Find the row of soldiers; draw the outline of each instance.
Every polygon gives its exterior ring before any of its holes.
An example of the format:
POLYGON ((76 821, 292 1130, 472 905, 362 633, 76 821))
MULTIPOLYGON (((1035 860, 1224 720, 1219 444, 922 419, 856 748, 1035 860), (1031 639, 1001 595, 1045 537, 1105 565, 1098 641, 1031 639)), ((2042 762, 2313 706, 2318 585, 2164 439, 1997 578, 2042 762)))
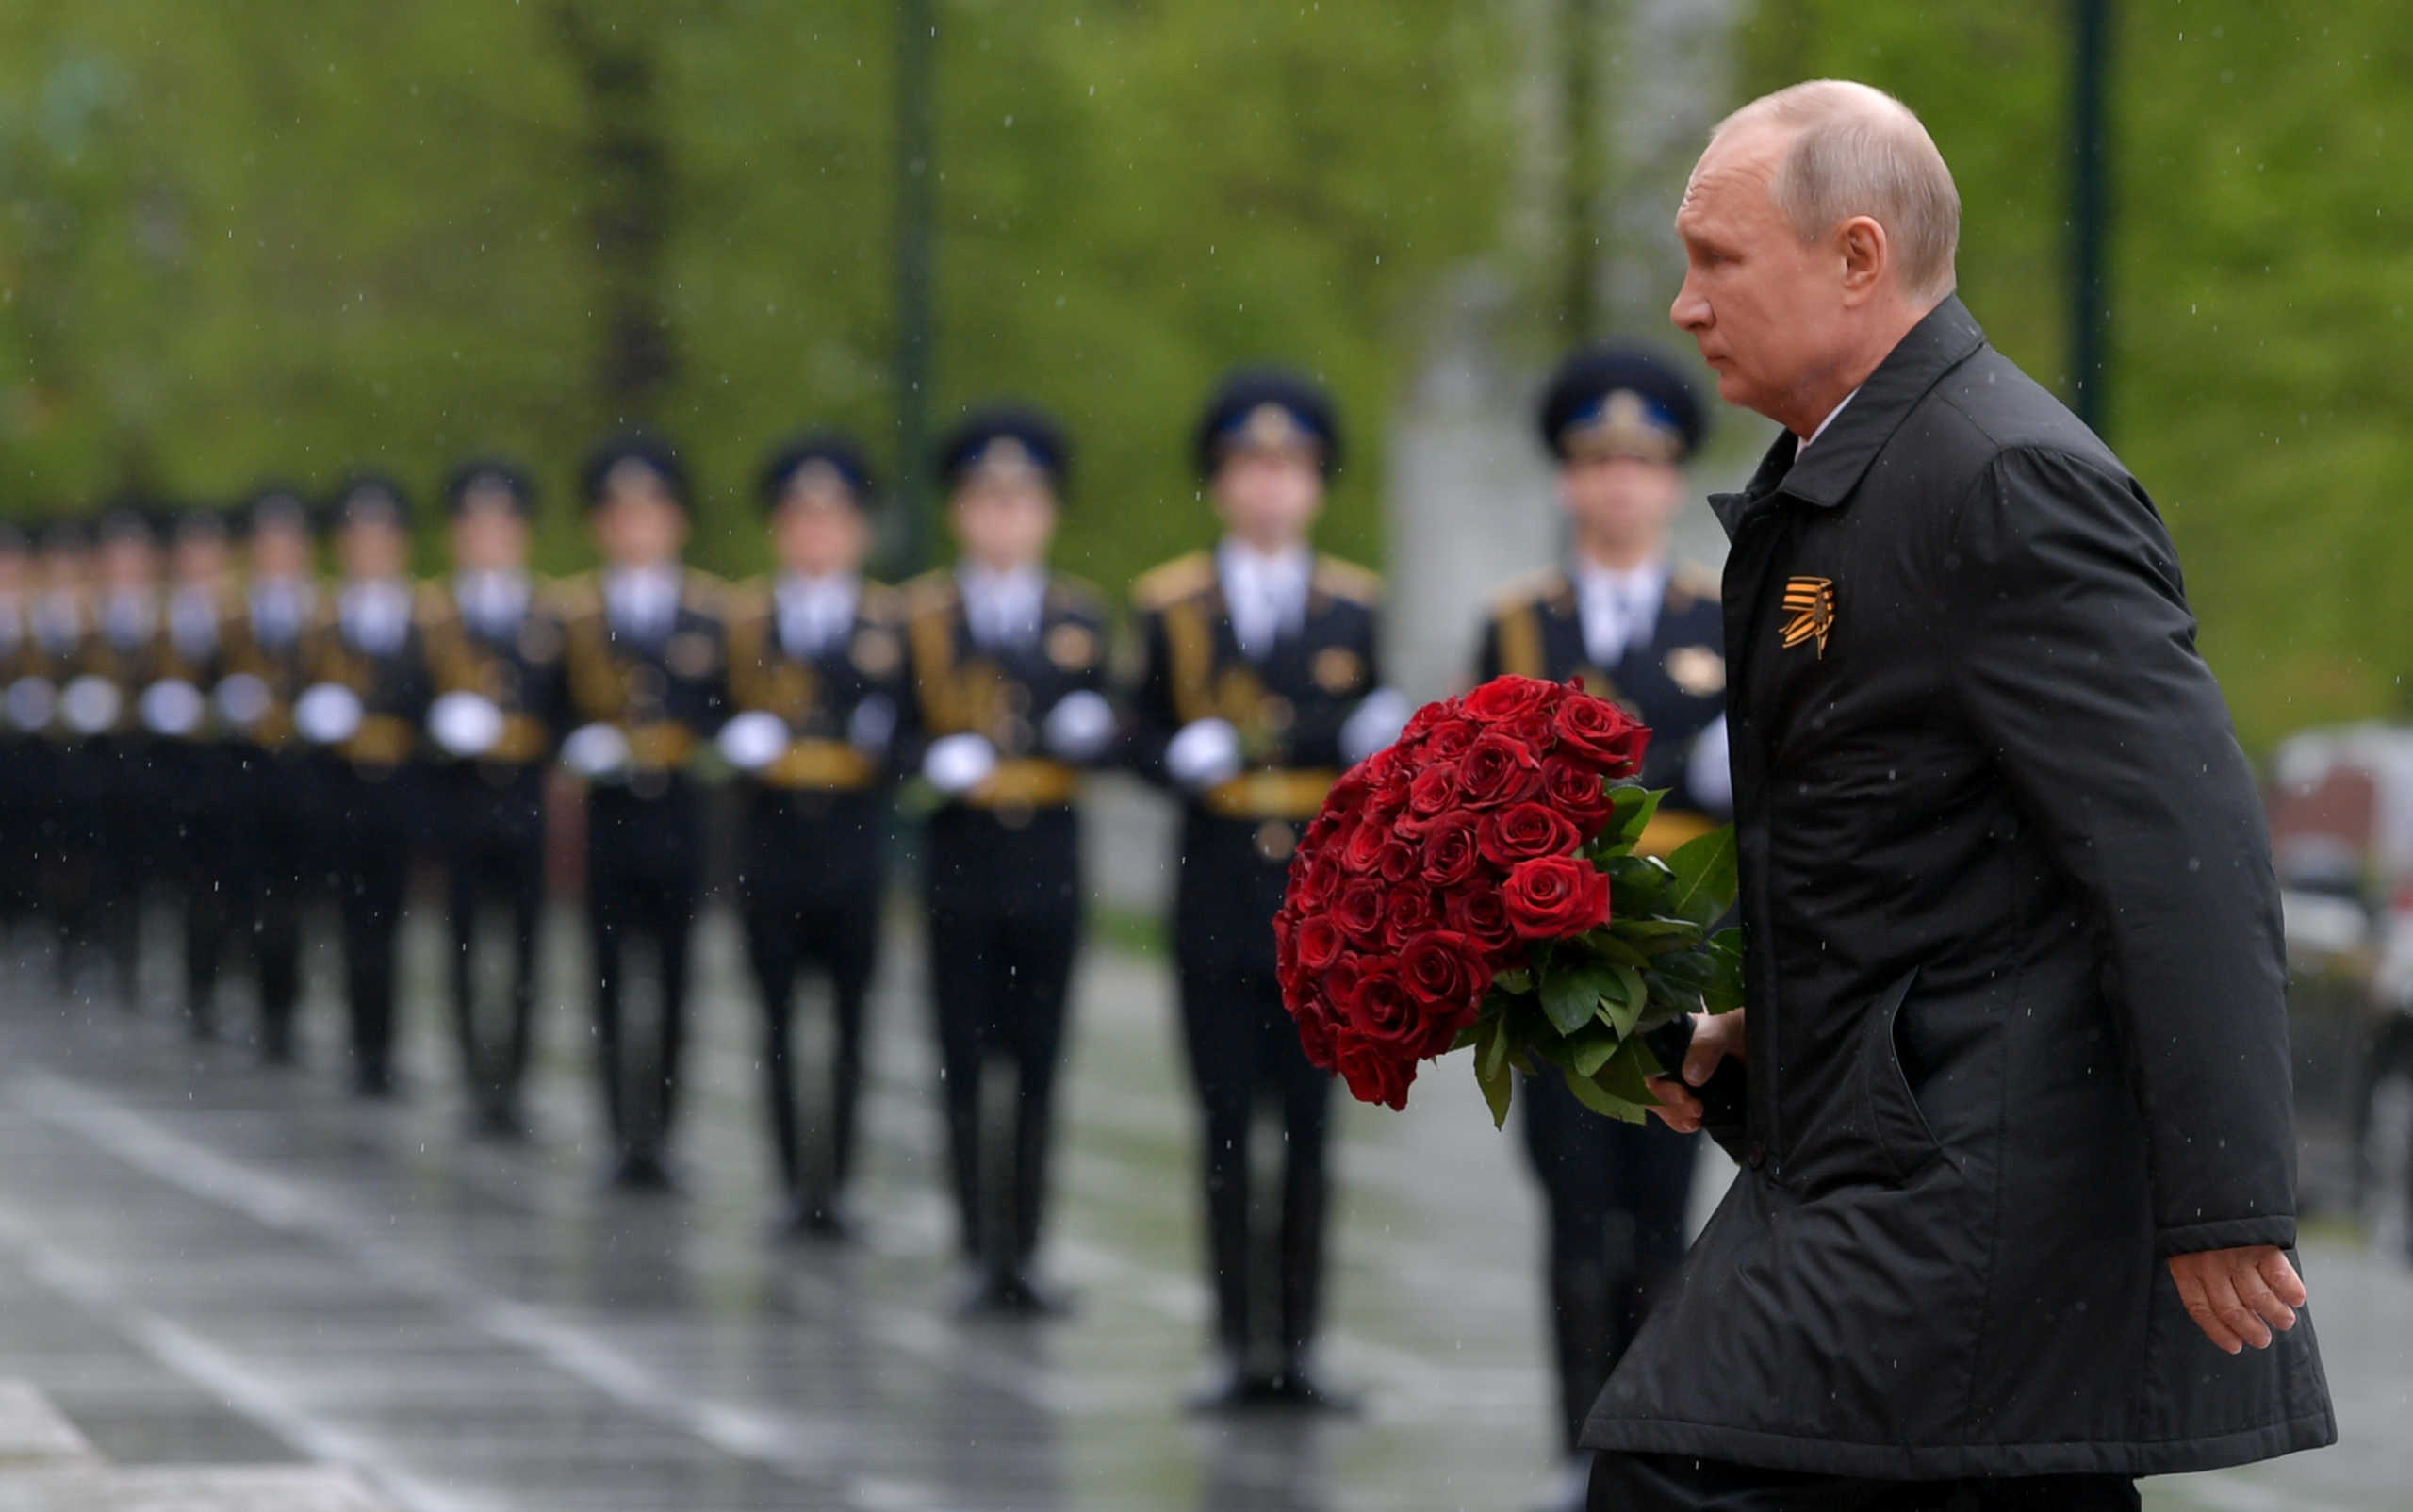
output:
MULTIPOLYGON (((924 818, 922 885, 952 1178, 975 1307, 1043 1314, 1059 1304, 1037 1272, 1056 1078, 1083 913, 1076 802, 1085 770, 1124 764, 1180 796, 1184 811, 1173 932, 1187 1061, 1198 1101, 1218 1356, 1204 1405, 1333 1403, 1310 1366, 1323 1266, 1330 1080, 1306 1063, 1279 1000, 1270 929, 1297 836, 1340 769, 1388 743, 1409 711, 1380 675, 1377 579, 1307 545, 1340 449, 1328 397, 1297 374, 1253 369, 1224 382, 1196 426, 1196 464, 1225 536, 1138 582, 1127 659, 1111 654, 1117 618, 1096 591, 1047 566, 1069 455, 1061 430, 1037 410, 1010 405, 968 414, 937 456, 958 563, 893 590, 863 578, 878 494, 859 449, 830 435, 782 448, 759 475, 776 573, 732 586, 682 565, 691 495, 679 451, 642 434, 599 446, 577 478, 600 567, 553 584, 528 570, 532 481, 508 464, 468 465, 444 486, 452 574, 413 584, 409 501, 390 479, 355 477, 319 510, 291 488, 264 488, 235 517, 125 511, 0 542, 0 837, 11 910, 46 909, 71 948, 122 967, 145 890, 170 884, 182 897, 186 1006, 195 1034, 214 1034, 217 976, 238 948, 254 966, 262 1057, 292 1060, 302 902, 331 891, 340 916, 353 1078, 365 1097, 393 1093, 395 936, 414 853, 440 862, 453 938, 451 1006, 479 1133, 516 1138, 531 1045, 553 772, 566 768, 581 795, 596 1056, 617 1188, 665 1190, 685 1037, 688 940, 705 884, 703 783, 737 785, 735 890, 764 1025, 765 1105, 794 1232, 842 1237, 895 799, 924 818), (836 1023, 828 1064, 797 1065, 793 1005, 807 972, 827 976, 836 1023), (1251 1147, 1261 1120, 1280 1132, 1279 1200, 1253 1202, 1251 1147), (981 1106, 992 1075, 1011 1080, 1010 1126, 993 1138, 981 1106), (506 970, 479 970, 481 936, 503 940, 506 970), (326 585, 313 572, 322 531, 337 571, 326 585)), ((1666 555, 1700 413, 1680 378, 1647 356, 1590 351, 1563 368, 1542 408, 1578 544, 1574 567, 1512 591, 1484 635, 1480 671, 1582 678, 1630 698, 1659 730, 1649 780, 1677 788, 1668 822, 1715 811, 1720 683, 1715 595, 1666 555)), ((1595 1357, 1623 1304, 1594 1272, 1649 1270, 1690 1172, 1536 1085, 1528 1134, 1553 1204, 1554 1309, 1585 1334, 1561 1354, 1595 1357), (1619 1269, 1594 1238, 1616 1189, 1653 1186, 1619 1269)), ((1575 1363, 1569 1402, 1597 1371, 1575 1363)))

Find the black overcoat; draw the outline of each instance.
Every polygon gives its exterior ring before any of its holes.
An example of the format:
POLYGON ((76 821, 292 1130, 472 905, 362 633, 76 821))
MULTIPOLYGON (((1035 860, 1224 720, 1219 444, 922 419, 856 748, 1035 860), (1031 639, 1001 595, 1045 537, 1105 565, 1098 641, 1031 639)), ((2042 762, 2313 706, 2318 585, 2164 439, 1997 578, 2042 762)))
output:
POLYGON ((1781 436, 1744 493, 1713 501, 1733 543, 1722 587, 1747 952, 1749 1107, 1743 1173, 1594 1409, 1584 1441, 1818 1472, 1909 1479, 2076 1472, 2146 1474, 2213 1468, 2328 1443, 2336 1430, 2308 1315, 2269 1351, 2224 1356, 2185 1315, 2162 1260, 2175 1253, 2294 1241, 2295 1160, 2280 927, 2263 812, 2216 684, 2200 657, 2172 545, 2149 500, 2101 441, 1986 341, 1963 305, 1948 299, 1905 338, 1800 459, 1781 436))

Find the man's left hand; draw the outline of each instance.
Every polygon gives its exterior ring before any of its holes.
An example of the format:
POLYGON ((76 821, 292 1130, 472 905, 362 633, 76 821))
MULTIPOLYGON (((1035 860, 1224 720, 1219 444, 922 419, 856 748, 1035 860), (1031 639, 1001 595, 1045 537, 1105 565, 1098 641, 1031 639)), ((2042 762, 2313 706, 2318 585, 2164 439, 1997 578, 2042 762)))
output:
POLYGON ((2284 1252, 2274 1246, 2251 1246, 2174 1256, 2166 1261, 2188 1314, 2217 1347, 2233 1356, 2246 1348, 2266 1349, 2273 1339, 2273 1330, 2291 1330, 2308 1291, 2284 1252))

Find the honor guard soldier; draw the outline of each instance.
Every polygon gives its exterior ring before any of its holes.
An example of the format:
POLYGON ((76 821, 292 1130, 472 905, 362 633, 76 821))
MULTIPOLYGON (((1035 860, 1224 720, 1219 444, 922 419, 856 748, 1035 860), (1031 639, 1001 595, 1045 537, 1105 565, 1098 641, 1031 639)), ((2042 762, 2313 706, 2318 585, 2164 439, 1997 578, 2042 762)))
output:
POLYGON ((304 893, 324 871, 325 846, 320 829, 324 811, 314 764, 294 738, 293 711, 305 684, 305 642, 319 613, 314 576, 315 518, 298 490, 274 485, 259 488, 243 510, 246 575, 237 606, 222 627, 222 670, 210 701, 234 762, 231 844, 220 868, 233 897, 232 937, 251 942, 259 1013, 258 1048, 264 1064, 287 1066, 296 1059, 295 1020, 300 988, 300 922, 304 893))
POLYGON ((702 888, 702 814, 688 766, 699 742, 714 736, 726 716, 727 646, 720 584, 680 561, 689 529, 687 475, 673 448, 637 435, 606 442, 583 464, 582 485, 603 569, 564 589, 572 730, 562 745, 563 762, 588 782, 586 896, 596 979, 597 1065, 615 1159, 610 1180, 619 1190, 647 1192, 672 1189, 665 1151, 674 1122, 686 1023, 688 944, 702 888), (649 946, 655 993, 653 1024, 640 1036, 629 1011, 632 944, 649 946))
POLYGON ((520 1093, 532 1053, 540 931, 547 894, 546 782, 567 710, 566 638, 558 605, 539 599, 527 566, 533 491, 525 474, 505 463, 479 461, 457 469, 445 486, 454 573, 450 583, 424 590, 422 613, 434 697, 429 709, 435 797, 453 949, 451 978, 455 1036, 473 1135, 507 1142, 525 1135, 520 1093), (499 930, 506 946, 502 972, 480 969, 479 937, 499 930))
POLYGON ((1066 441, 1051 420, 1031 409, 1000 407, 969 414, 946 438, 938 456, 960 561, 908 586, 906 608, 921 776, 942 799, 927 827, 925 850, 929 956, 952 1175, 963 1252, 973 1273, 963 1302, 968 1311, 1026 1316, 1058 1312, 1063 1305, 1036 1274, 1068 993, 1084 912, 1076 808, 1080 768, 1110 755, 1120 733, 1108 698, 1107 615, 1095 593, 1046 567, 1067 461, 1066 441), (1000 1162, 982 1117, 982 1084, 993 1069, 1011 1075, 1012 1139, 1000 1162), (1002 1163, 1012 1173, 1001 1192, 983 1179, 1002 1163))
MULTIPOLYGON (((1666 362, 1636 349, 1594 348, 1568 357, 1547 386, 1539 418, 1542 437, 1557 463, 1558 494, 1572 532, 1569 564, 1515 584, 1499 599, 1480 642, 1480 678, 1512 674, 1559 681, 1579 677, 1589 691, 1622 702, 1654 731, 1641 781, 1671 792, 1641 843, 1643 852, 1662 856, 1721 821, 1731 806, 1722 700, 1725 680, 1720 597, 1714 576, 1670 560, 1668 529, 1688 494, 1683 468, 1704 431, 1701 411, 1687 383, 1666 362)), ((1584 1109, 1553 1076, 1526 1079, 1521 1093, 1528 1153, 1548 1206, 1548 1285, 1560 1397, 1562 1445, 1570 1462, 1555 1505, 1583 1506, 1589 1466, 1574 1446, 1584 1416, 1638 1324, 1644 1306, 1682 1259, 1697 1143, 1654 1120, 1629 1126, 1584 1109)))
POLYGON ((10 715, 11 691, 25 677, 41 682, 29 623, 34 580, 30 543, 23 530, 12 522, 0 521, 0 969, 15 970, 21 960, 23 928, 38 915, 36 829, 41 769, 31 737, 10 715))
POLYGON ((330 524, 341 578, 331 601, 321 604, 304 642, 305 687, 292 707, 295 731, 317 750, 335 849, 328 874, 337 893, 344 946, 344 979, 353 1053, 354 1091, 368 1098, 394 1095, 396 941, 413 849, 421 817, 416 759, 431 697, 424 637, 417 621, 415 590, 408 574, 411 539, 408 506, 399 485, 384 478, 363 476, 345 485, 336 496, 330 524))
POLYGON ((737 882, 751 962, 764 1014, 764 1068, 771 1137, 784 1194, 783 1233, 813 1239, 841 1239, 848 1232, 842 1204, 855 1143, 868 990, 878 952, 886 874, 888 763, 905 683, 902 630, 895 594, 861 577, 871 541, 872 480, 858 450, 843 437, 806 438, 778 452, 764 468, 760 485, 780 572, 769 585, 751 588, 731 608, 730 673, 732 716, 720 733, 720 748, 743 777, 747 818, 737 882), (796 978, 807 964, 828 973, 834 1031, 829 1063, 815 1075, 817 1116, 809 1126, 802 1115, 793 1029, 796 978))
POLYGON ((1178 559, 1145 575, 1134 590, 1145 661, 1136 714, 1140 769, 1185 798, 1174 929, 1183 1035, 1201 1111, 1207 1258, 1216 1302, 1214 1367, 1193 1405, 1331 1407, 1350 1405, 1313 1373, 1311 1351, 1319 1319, 1328 1197, 1325 1154, 1331 1078, 1309 1064, 1281 1001, 1271 920, 1280 906, 1295 840, 1343 768, 1390 743, 1406 718, 1405 700, 1381 684, 1376 641, 1380 582, 1369 571, 1313 552, 1307 535, 1339 459, 1337 422, 1327 396, 1303 377, 1270 369, 1232 374, 1210 400, 1196 435, 1196 463, 1226 532, 1219 548, 1178 559), (1262 1110, 1280 1124, 1284 1172, 1277 1233, 1252 1220, 1251 1134, 1262 1110), (1269 1270, 1279 1279, 1273 1297, 1260 1297, 1255 1281, 1269 1270))
MULTIPOLYGON (((31 623, 40 674, 17 686, 24 696, 13 712, 25 729, 41 733, 47 778, 41 794, 40 890, 57 940, 57 983, 70 994, 79 994, 92 956, 102 944, 99 936, 106 899, 98 827, 104 795, 102 764, 84 759, 84 738, 64 715, 64 690, 80 677, 90 641, 92 536, 84 522, 59 518, 44 529, 41 551, 42 585, 31 623)), ((88 715, 107 698, 88 682, 76 703, 88 715)))
POLYGON ((96 805, 91 832, 97 837, 95 880, 100 935, 121 1008, 140 1008, 146 896, 173 862, 165 775, 154 762, 156 738, 138 715, 138 701, 153 681, 163 674, 158 551, 156 523, 140 504, 122 503, 104 510, 97 522, 93 627, 75 674, 61 685, 60 724, 75 743, 74 760, 91 765, 96 805))
POLYGON ((149 758, 158 776, 168 846, 161 868, 176 891, 183 938, 183 1004, 189 1029, 196 1039, 211 1039, 216 1033, 215 991, 232 912, 229 879, 222 873, 237 817, 232 806, 238 778, 236 754, 222 739, 211 715, 208 696, 222 670, 222 623, 233 610, 226 521, 217 511, 189 507, 171 516, 169 566, 155 677, 140 693, 135 711, 152 743, 149 758))

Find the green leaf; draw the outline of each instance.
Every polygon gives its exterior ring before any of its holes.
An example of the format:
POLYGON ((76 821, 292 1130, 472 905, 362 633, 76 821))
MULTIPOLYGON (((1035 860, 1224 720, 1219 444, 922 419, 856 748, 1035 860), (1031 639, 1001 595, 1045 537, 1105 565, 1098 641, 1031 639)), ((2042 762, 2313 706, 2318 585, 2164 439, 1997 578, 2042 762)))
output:
POLYGON ((1639 969, 1648 964, 1650 959, 1645 953, 1608 931, 1595 930, 1583 937, 1603 959, 1614 963, 1628 965, 1639 969))
POLYGON ((1584 1106, 1597 1113, 1627 1123, 1637 1123, 1648 1116, 1645 1109, 1617 1098, 1606 1092, 1591 1077, 1569 1076, 1565 1078, 1569 1090, 1584 1106))
POLYGON ((1739 884, 1738 861, 1734 832, 1731 824, 1690 841, 1666 858, 1673 878, 1668 911, 1705 926, 1732 905, 1739 884))
POLYGON ((1637 841, 1655 814, 1666 796, 1666 790, 1648 790, 1637 787, 1621 787, 1612 791, 1612 832, 1629 846, 1637 841))
POLYGON ((1514 1076, 1506 1052, 1508 1041, 1502 1019, 1489 1020, 1487 1040, 1475 1058, 1476 1079, 1493 1116, 1496 1129, 1503 1126, 1513 1099, 1514 1076))
POLYGON ((1512 968, 1494 974, 1493 986, 1502 992, 1513 994, 1520 994, 1531 992, 1533 988, 1533 973, 1525 968, 1512 968))
POLYGON ((1617 1050, 1620 1042, 1617 1036, 1603 1026, 1596 1022, 1560 1043, 1564 1053, 1555 1061, 1579 1077, 1593 1076, 1617 1050))
POLYGON ((1566 964, 1541 978, 1541 1004, 1551 1023, 1562 1036, 1573 1034, 1593 1018, 1606 994, 1613 990, 1617 981, 1614 972, 1633 969, 1594 961, 1566 964))
POLYGON ((1632 1104, 1639 1110, 1656 1102, 1647 1084, 1647 1076, 1643 1068, 1647 1051, 1639 1055, 1633 1052, 1638 1042, 1629 1042, 1595 1074, 1594 1080, 1611 1097, 1632 1104))
POLYGON ((1742 1008, 1745 1001, 1744 961, 1738 945, 1731 948, 1722 943, 1731 931, 1727 931, 1711 944, 1708 955, 1711 970, 1709 979, 1702 989, 1703 1003, 1709 1011, 1721 1012, 1742 1008))
POLYGON ((1617 987, 1602 995, 1600 1012, 1602 1021, 1615 1030, 1621 1039, 1631 1033, 1649 1001, 1649 993, 1641 974, 1633 967, 1621 964, 1614 967, 1617 987))
POLYGON ((1483 1036, 1482 1020, 1459 1029, 1450 1047, 1451 1053, 1479 1044, 1483 1036))

